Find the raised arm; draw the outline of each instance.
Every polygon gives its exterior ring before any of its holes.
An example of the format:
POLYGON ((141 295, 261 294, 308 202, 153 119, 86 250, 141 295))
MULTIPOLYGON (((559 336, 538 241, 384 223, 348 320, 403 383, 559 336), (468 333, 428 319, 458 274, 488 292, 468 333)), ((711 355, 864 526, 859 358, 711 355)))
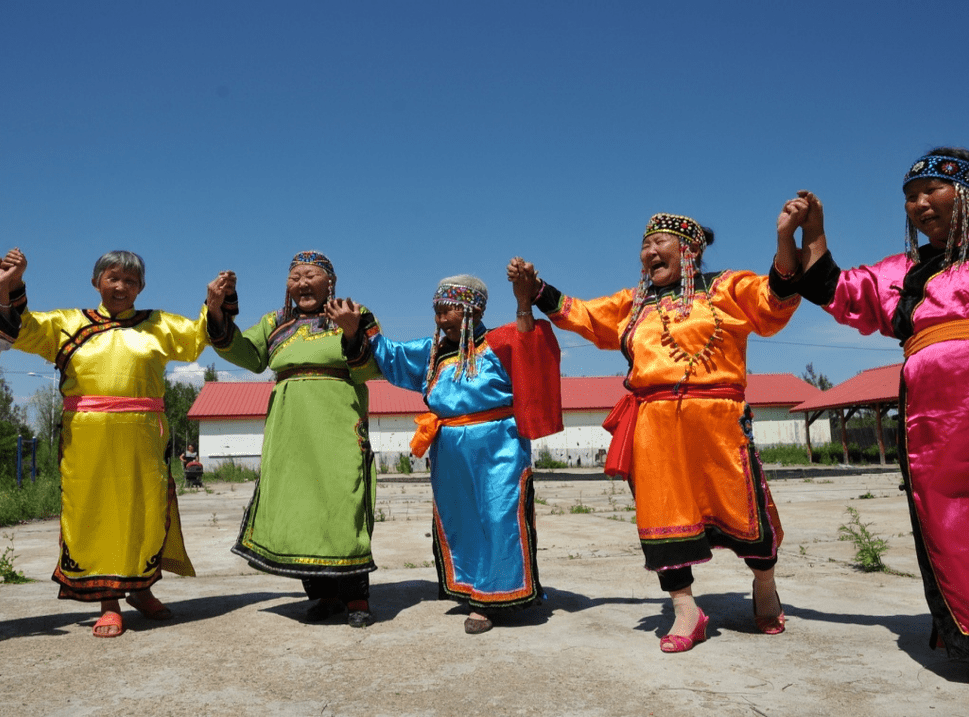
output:
POLYGON ((507 270, 508 278, 513 284, 513 289, 517 302, 516 322, 518 330, 522 332, 531 332, 534 328, 534 318, 532 314, 532 302, 538 291, 538 285, 537 272, 532 264, 524 261, 521 257, 514 257, 509 263, 507 270))

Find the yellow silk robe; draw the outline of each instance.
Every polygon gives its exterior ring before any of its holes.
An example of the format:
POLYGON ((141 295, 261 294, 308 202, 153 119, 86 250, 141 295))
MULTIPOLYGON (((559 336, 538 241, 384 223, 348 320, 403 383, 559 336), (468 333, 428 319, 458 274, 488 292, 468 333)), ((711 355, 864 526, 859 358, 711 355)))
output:
MULTIPOLYGON (((686 397, 679 400, 648 400, 639 404, 633 445, 631 482, 635 490, 639 534, 650 570, 680 567, 711 559, 710 547, 727 547, 742 557, 767 558, 775 556, 781 534, 775 511, 766 509, 771 497, 753 449, 750 417, 743 399, 686 397)), ((698 362, 688 385, 730 385, 746 387, 746 347, 749 334, 768 336, 782 330, 798 306, 800 296, 779 296, 771 288, 767 277, 747 272, 727 272, 697 276, 698 284, 690 316, 678 321, 675 313, 682 300, 678 289, 659 298, 669 322, 671 334, 677 345, 691 356, 702 350, 716 329, 711 304, 721 322, 722 340, 712 342, 710 360, 698 362)), ((633 308, 634 292, 627 289, 607 297, 586 301, 559 295, 555 287, 548 287, 551 296, 539 305, 557 327, 576 332, 603 349, 623 350, 630 363, 626 384, 634 390, 671 388, 684 378, 688 357, 671 358, 672 346, 663 342, 663 325, 655 296, 648 298, 631 335, 623 337, 633 308)))
MULTIPOLYGON (((170 432, 163 412, 93 412, 64 410, 61 438, 61 556, 52 578, 61 585, 60 597, 88 601, 117 598, 129 591, 146 589, 161 577, 161 568, 182 575, 194 575, 194 569, 184 549, 175 493, 164 455, 170 432)), ((13 348, 41 356, 61 369, 60 389, 63 396, 101 396, 139 398, 164 398, 164 369, 169 360, 195 361, 207 345, 205 307, 197 321, 159 311, 123 313, 113 321, 102 305, 97 311, 73 309, 23 313, 21 330, 13 348), (63 353, 80 342, 80 346, 65 360, 63 353), (90 331, 95 335, 81 342, 90 331)))

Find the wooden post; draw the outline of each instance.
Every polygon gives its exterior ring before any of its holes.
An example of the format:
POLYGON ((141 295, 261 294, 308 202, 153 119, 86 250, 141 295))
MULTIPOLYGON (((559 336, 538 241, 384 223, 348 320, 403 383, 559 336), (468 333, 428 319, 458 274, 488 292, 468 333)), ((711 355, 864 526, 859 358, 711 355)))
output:
POLYGON ((841 433, 843 450, 844 464, 849 464, 848 443, 847 438, 846 421, 844 408, 839 408, 839 413, 841 428, 841 433))
POLYGON ((875 404, 876 414, 876 422, 877 442, 879 448, 880 460, 881 465, 886 465, 886 459, 885 448, 882 430, 882 407, 880 403, 875 404))
POLYGON ((810 422, 809 412, 804 412, 805 420, 806 442, 807 456, 809 465, 813 463, 812 447, 811 443, 810 430, 811 420, 810 422))

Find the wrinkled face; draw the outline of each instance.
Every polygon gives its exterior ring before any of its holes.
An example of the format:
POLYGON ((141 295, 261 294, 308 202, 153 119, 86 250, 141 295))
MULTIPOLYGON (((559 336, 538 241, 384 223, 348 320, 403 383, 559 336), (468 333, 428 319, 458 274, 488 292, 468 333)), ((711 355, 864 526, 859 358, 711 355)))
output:
POLYGON ((946 181, 934 178, 924 178, 911 181, 905 187, 905 210, 910 220, 917 230, 926 236, 932 245, 938 248, 945 248, 949 236, 956 193, 954 185, 946 181))
POLYGON ((460 341, 461 333, 461 326, 464 314, 464 308, 460 306, 445 304, 435 304, 434 308, 435 312, 435 321, 438 328, 445 336, 449 340, 456 343, 460 341))
POLYGON ((136 272, 125 270, 118 266, 112 266, 103 271, 94 285, 101 295, 101 303, 113 318, 134 307, 135 300, 142 288, 140 278, 136 272))
POLYGON ((318 266, 306 264, 296 265, 291 271, 287 279, 287 290, 292 301, 303 313, 315 313, 320 311, 325 303, 330 297, 331 284, 329 276, 318 266))
POLYGON ((641 251, 641 262, 651 283, 656 286, 661 287, 673 284, 681 279, 681 267, 679 239, 676 235, 661 232, 652 234, 643 239, 641 251))

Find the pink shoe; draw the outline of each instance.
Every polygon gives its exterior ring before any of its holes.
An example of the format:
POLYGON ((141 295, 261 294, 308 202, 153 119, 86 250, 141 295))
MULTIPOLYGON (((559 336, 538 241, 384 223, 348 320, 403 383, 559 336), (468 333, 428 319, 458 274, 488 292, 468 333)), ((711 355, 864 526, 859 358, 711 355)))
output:
MULTIPOLYGON (((757 628, 760 632, 767 635, 776 635, 784 632, 786 619, 783 609, 777 616, 757 616, 756 588, 755 584, 752 588, 753 611, 757 628)), ((780 604, 779 597, 775 591, 775 596, 780 604)))
POLYGON ((660 643, 660 647, 663 652, 670 653, 684 652, 693 648, 695 644, 707 640, 706 631, 709 622, 709 618, 703 613, 702 609, 698 609, 699 615, 697 623, 693 631, 689 636, 671 635, 667 635, 661 638, 660 643))

